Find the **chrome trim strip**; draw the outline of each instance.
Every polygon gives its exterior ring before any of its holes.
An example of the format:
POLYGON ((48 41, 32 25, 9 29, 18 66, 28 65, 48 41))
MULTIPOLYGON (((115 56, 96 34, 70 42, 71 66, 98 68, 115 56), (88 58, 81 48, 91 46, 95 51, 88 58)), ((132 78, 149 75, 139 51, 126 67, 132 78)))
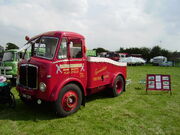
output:
POLYGON ((29 64, 23 64, 20 66, 25 66, 29 64))
POLYGON ((85 61, 82 59, 75 59, 73 60, 69 60, 72 61, 85 61))
POLYGON ((3 66, 5 67, 0 67, 0 69, 2 69, 7 70, 5 69, 9 70, 12 70, 12 67, 10 66, 3 66))
POLYGON ((11 75, 1 75, 3 76, 9 79, 9 78, 13 78, 13 76, 11 75))
POLYGON ((61 62, 68 62, 70 60, 66 59, 64 60, 59 60, 51 63, 55 64, 61 62))

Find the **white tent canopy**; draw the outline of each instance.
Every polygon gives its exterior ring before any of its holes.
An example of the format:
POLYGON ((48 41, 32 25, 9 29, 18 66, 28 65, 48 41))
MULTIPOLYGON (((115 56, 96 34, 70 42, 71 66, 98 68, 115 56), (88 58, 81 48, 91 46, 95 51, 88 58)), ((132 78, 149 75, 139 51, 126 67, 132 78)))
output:
POLYGON ((127 58, 122 58, 121 57, 120 62, 127 62, 129 64, 145 64, 146 62, 144 59, 135 57, 125 57, 127 58))

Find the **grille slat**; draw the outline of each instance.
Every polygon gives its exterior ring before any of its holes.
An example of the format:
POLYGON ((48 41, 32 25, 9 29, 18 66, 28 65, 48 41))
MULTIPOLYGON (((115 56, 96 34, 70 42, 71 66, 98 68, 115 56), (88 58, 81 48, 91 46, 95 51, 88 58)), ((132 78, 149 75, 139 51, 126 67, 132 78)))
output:
POLYGON ((37 89, 37 81, 38 83, 37 78, 38 74, 38 70, 37 66, 36 66, 29 64, 25 64, 21 66, 20 65, 20 69, 19 73, 20 77, 20 82, 19 80, 20 85, 21 85, 28 88, 33 89, 37 89))
POLYGON ((19 81, 21 85, 26 86, 27 82, 26 84, 27 81, 26 76, 27 69, 26 71, 26 66, 20 66, 19 74, 20 76, 20 81, 19 81))

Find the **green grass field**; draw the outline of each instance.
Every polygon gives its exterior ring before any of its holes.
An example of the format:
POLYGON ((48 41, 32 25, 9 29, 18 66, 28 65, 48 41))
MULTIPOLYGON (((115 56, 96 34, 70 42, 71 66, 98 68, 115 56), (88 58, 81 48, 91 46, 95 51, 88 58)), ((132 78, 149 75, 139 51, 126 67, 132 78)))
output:
POLYGON ((132 135, 139 135, 143 134, 152 135, 180 135, 180 68, 178 67, 134 66, 136 67, 128 67, 128 78, 133 82, 126 87, 126 91, 120 96, 115 98, 111 98, 105 94, 101 93, 88 97, 87 100, 88 100, 85 107, 82 106, 80 110, 76 113, 70 116, 63 118, 57 118, 53 112, 51 107, 47 104, 39 106, 28 106, 22 103, 19 98, 14 87, 13 92, 16 96, 17 106, 14 110, 6 107, 0 104, 0 135, 31 135, 35 134, 42 135, 107 135, 132 135), (168 92, 158 91, 148 91, 148 94, 146 94, 145 89, 145 85, 139 83, 139 81, 145 79, 147 73, 169 74, 171 75, 172 85, 172 97, 168 92))

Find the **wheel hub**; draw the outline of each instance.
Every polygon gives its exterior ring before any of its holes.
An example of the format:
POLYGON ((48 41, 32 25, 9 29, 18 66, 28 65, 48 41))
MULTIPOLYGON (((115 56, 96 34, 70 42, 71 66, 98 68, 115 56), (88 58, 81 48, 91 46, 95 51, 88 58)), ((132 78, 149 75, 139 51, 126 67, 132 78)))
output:
POLYGON ((69 104, 72 104, 73 102, 73 101, 72 97, 69 97, 68 100, 69 104))
POLYGON ((119 79, 119 81, 117 81, 116 85, 116 89, 117 93, 121 93, 122 89, 122 83, 119 79))
POLYGON ((72 91, 69 91, 65 93, 62 99, 62 105, 64 110, 66 111, 70 111, 74 109, 77 105, 78 97, 76 92, 72 91))

